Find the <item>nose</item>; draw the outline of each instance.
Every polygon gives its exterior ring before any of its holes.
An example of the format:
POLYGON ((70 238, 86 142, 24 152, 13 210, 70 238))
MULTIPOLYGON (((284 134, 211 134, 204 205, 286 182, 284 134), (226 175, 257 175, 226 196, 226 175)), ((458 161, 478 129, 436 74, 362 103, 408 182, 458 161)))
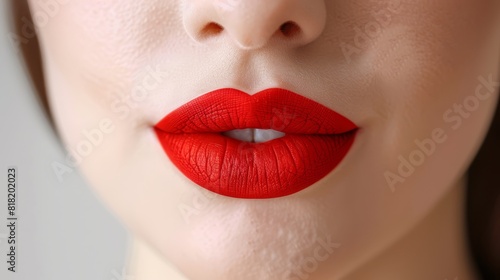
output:
POLYGON ((185 0, 183 19, 184 27, 189 36, 198 42, 205 42, 216 37, 229 36, 241 49, 259 49, 274 41, 280 40, 285 41, 293 46, 301 46, 310 43, 320 36, 325 26, 326 20, 326 9, 324 0, 185 0))

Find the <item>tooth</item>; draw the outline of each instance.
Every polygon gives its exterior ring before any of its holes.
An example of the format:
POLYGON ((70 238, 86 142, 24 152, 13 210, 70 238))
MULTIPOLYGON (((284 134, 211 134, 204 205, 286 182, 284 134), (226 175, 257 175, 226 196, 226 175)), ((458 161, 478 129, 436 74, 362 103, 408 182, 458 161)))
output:
POLYGON ((243 141, 250 142, 254 141, 253 140, 253 130, 252 128, 248 128, 246 129, 237 129, 224 132, 222 134, 229 137, 243 141))
POLYGON ((253 138, 254 142, 259 143, 268 141, 285 136, 285 133, 281 132, 271 129, 255 129, 254 132, 253 138))
POLYGON ((271 129, 260 129, 248 128, 246 129, 237 129, 224 132, 221 134, 228 137, 240 140, 242 141, 259 143, 266 142, 278 138, 285 136, 285 133, 281 132, 271 129))

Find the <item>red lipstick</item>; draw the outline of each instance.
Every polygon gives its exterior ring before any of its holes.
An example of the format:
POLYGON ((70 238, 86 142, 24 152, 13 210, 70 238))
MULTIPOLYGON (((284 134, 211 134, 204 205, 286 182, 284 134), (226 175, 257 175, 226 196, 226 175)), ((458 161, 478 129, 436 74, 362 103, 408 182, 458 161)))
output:
POLYGON ((281 197, 295 193, 313 184, 331 172, 340 162, 351 148, 358 127, 351 121, 321 104, 305 97, 284 89, 272 88, 251 95, 235 89, 221 89, 207 93, 183 105, 169 114, 155 125, 155 131, 161 144, 167 155, 176 167, 193 182, 206 189, 224 196, 256 199, 281 197), (225 136, 228 131, 247 128, 264 129, 272 129, 286 134, 282 137, 259 143, 243 141, 225 136))

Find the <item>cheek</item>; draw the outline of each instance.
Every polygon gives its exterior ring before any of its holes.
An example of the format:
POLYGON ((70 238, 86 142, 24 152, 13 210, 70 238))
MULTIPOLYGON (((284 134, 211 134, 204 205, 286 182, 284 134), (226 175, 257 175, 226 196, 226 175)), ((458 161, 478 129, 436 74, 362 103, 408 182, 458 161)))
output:
MULTIPOLYGON (((177 5, 175 1, 100 1, 92 0, 88 1, 72 0, 58 6, 57 11, 43 27, 39 29, 46 52, 54 64, 58 65, 66 79, 72 84, 77 85, 91 98, 98 102, 105 102, 105 107, 121 93, 127 92, 137 84, 146 74, 147 66, 158 64, 158 56, 169 57, 165 50, 174 53, 177 48, 177 44, 186 38, 181 32, 182 28, 177 5)), ((43 1, 32 0, 31 6, 34 14, 38 12, 45 12, 47 8, 43 5, 43 1)))
MULTIPOLYGON (((472 140, 483 135, 478 128, 488 123, 496 96, 491 81, 496 81, 498 74, 498 53, 500 48, 495 31, 491 28, 495 19, 488 11, 493 6, 486 1, 474 4, 461 1, 455 3, 446 1, 432 4, 413 2, 403 2, 398 12, 394 14, 392 20, 394 24, 373 40, 365 55, 366 65, 372 74, 369 78, 376 94, 383 97, 388 105, 383 120, 390 134, 389 139, 397 139, 400 149, 407 152, 414 144, 414 140, 425 135, 431 135, 432 130, 441 128, 451 135, 467 132, 469 128, 477 133, 464 133, 463 138, 472 140), (460 112, 460 107, 464 107, 465 112, 460 112), (449 13, 437 13, 441 10, 449 13), (460 120, 455 115, 460 113, 460 120)), ((456 151, 463 151, 465 147, 470 147, 461 139, 455 140, 465 145, 456 151)))
MULTIPOLYGON (((352 220, 374 233, 366 240, 375 241, 376 232, 382 232, 381 236, 395 236, 414 225, 428 212, 457 179, 462 177, 487 131, 498 97, 499 53, 498 30, 493 30, 492 17, 485 19, 477 16, 481 13, 488 14, 482 5, 460 3, 468 7, 456 8, 448 1, 431 4, 417 1, 404 1, 401 11, 393 15, 391 23, 379 35, 370 37, 369 44, 359 46, 360 52, 351 56, 350 69, 359 66, 366 74, 366 86, 351 86, 367 98, 374 96, 385 105, 376 108, 378 115, 359 124, 362 128, 349 159, 356 163, 349 165, 347 184, 353 188, 346 191, 363 205, 360 214, 352 210, 352 220), (466 112, 459 112, 459 108, 466 112)), ((339 39, 356 46, 356 35, 351 31, 353 37, 339 39)), ((357 27, 363 28, 370 20, 358 21, 357 27)), ((367 108, 375 107, 373 104, 367 104, 367 108)))

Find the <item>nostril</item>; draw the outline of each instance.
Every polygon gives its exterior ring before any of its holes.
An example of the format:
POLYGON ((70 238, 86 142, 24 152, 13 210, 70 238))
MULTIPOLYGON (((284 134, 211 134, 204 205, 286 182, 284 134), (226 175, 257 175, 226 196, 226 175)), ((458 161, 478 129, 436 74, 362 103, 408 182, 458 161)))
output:
POLYGON ((214 22, 210 22, 202 29, 200 33, 201 37, 209 37, 220 34, 224 29, 222 26, 214 22))
POLYGON ((300 33, 300 28, 296 23, 291 21, 287 21, 280 26, 280 30, 283 35, 287 37, 292 37, 300 33))

